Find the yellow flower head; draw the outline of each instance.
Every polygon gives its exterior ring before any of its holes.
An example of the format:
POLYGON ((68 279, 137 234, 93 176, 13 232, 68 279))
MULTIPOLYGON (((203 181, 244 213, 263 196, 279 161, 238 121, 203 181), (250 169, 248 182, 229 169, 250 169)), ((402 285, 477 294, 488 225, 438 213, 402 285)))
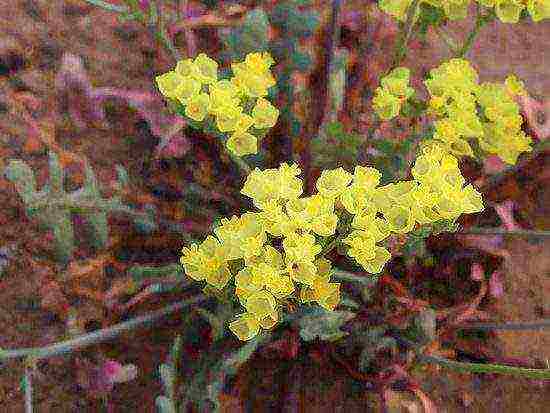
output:
POLYGON ((260 329, 260 325, 257 319, 251 314, 247 313, 242 313, 244 314, 239 315, 237 319, 229 324, 229 329, 242 341, 247 341, 253 338, 258 335, 260 329))
POLYGON ((190 118, 198 122, 203 121, 207 114, 210 103, 209 95, 205 93, 201 93, 192 96, 187 100, 185 110, 185 114, 190 118))
POLYGON ((345 191, 347 187, 351 182, 353 178, 352 174, 340 167, 332 170, 324 170, 321 174, 316 183, 316 188, 322 196, 329 198, 336 198, 345 191))
POLYGON ((230 132, 236 130, 242 115, 242 107, 234 105, 228 104, 219 108, 216 113, 216 126, 220 132, 230 132))
POLYGON ((216 82, 218 78, 218 63, 203 53, 201 53, 195 58, 193 63, 197 70, 193 75, 200 81, 204 84, 211 84, 216 82))
POLYGON ((252 111, 252 115, 254 122, 254 126, 259 129, 265 129, 273 127, 276 123, 279 115, 279 110, 272 105, 269 101, 263 98, 259 98, 256 103, 252 111))
POLYGON ((189 77, 182 77, 180 82, 174 92, 174 97, 178 100, 184 105, 186 105, 190 98, 198 95, 201 89, 201 85, 199 81, 192 77, 188 76, 189 77))
POLYGON ((177 73, 173 71, 168 72, 163 74, 156 77, 155 79, 160 92, 166 97, 171 98, 176 98, 176 90, 181 83, 183 82, 184 78, 177 73))
POLYGON ((238 130, 233 133, 226 143, 228 149, 236 155, 239 156, 243 156, 257 153, 258 149, 258 142, 257 137, 247 132, 238 130))
POLYGON ((199 68, 194 63, 191 58, 189 58, 178 61, 175 68, 176 73, 183 77, 192 77, 196 79, 200 75, 199 68))

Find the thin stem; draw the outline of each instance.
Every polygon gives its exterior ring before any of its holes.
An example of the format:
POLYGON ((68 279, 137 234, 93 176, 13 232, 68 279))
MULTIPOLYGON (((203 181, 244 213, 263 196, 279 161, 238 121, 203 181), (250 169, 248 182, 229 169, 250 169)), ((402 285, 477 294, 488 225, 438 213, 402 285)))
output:
POLYGON ((481 373, 492 373, 519 376, 535 379, 550 379, 550 369, 534 369, 517 367, 495 364, 473 363, 458 362, 437 356, 427 355, 421 355, 419 358, 420 362, 437 364, 449 369, 462 372, 481 373))
POLYGON ((328 242, 328 244, 323 247, 323 249, 320 254, 322 256, 324 256, 332 251, 337 245, 339 241, 338 237, 335 237, 328 242))
POLYGON ((541 319, 541 320, 522 322, 496 323, 475 323, 460 325, 453 326, 453 328, 464 329, 491 330, 510 330, 514 331, 529 330, 533 330, 546 328, 550 328, 550 319, 541 319))
POLYGON ((453 55, 457 54, 459 49, 455 39, 449 34, 446 30, 439 26, 433 26, 434 29, 439 38, 444 42, 450 51, 453 55))
POLYGON ((482 27, 484 26, 495 18, 494 10, 492 10, 487 14, 482 14, 480 4, 476 2, 477 8, 477 14, 475 23, 474 27, 468 35, 463 45, 456 55, 459 58, 463 58, 473 45, 474 41, 482 27))
POLYGON ((119 13, 126 13, 129 11, 127 7, 123 6, 114 5, 105 1, 101 0, 84 0, 87 2, 91 4, 109 11, 111 11, 119 13))
POLYGON ((231 158, 237 165, 241 171, 245 176, 248 176, 251 172, 252 170, 246 161, 240 157, 233 154, 229 152, 229 154, 231 158))
POLYGON ((410 39, 412 35, 415 22, 415 16, 421 0, 413 0, 407 11, 406 20, 401 30, 397 41, 393 59, 392 68, 394 68, 399 65, 406 55, 407 51, 407 46, 410 39))
POLYGON ((509 230, 498 228, 479 228, 473 227, 456 233, 458 234, 465 235, 477 234, 480 235, 503 235, 533 237, 550 237, 550 231, 538 230, 509 230))
POLYGON ((159 38, 164 45, 170 52, 175 60, 175 61, 179 61, 181 59, 181 55, 175 46, 166 28, 164 14, 162 10, 163 0, 159 0, 158 9, 158 25, 157 34, 159 38))
POLYGON ((168 315, 186 308, 197 305, 206 300, 206 296, 198 295, 187 300, 167 306, 159 310, 150 313, 116 325, 68 340, 56 343, 49 346, 8 350, 0 350, 0 360, 17 359, 31 356, 36 359, 42 359, 63 354, 71 353, 79 349, 115 338, 125 332, 148 325, 168 315))
POLYGON ((370 287, 374 286, 378 282, 378 277, 374 276, 372 277, 360 276, 346 271, 335 269, 332 274, 334 278, 339 281, 346 282, 350 282, 362 284, 363 286, 370 287))
POLYGON ((32 376, 32 371, 31 367, 27 366, 26 366, 23 380, 24 380, 25 405, 25 413, 33 413, 33 392, 32 381, 31 374, 32 376))

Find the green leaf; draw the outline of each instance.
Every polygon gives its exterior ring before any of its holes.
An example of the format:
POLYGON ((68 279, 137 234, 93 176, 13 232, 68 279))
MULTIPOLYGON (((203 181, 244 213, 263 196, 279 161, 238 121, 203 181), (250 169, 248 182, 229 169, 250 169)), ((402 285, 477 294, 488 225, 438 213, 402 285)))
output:
POLYGON ((140 283, 146 280, 151 278, 168 277, 175 275, 179 277, 184 277, 184 272, 183 267, 178 263, 168 265, 159 267, 143 266, 135 266, 130 268, 127 273, 136 283, 140 283))
POLYGON ((212 329, 212 334, 213 340, 218 340, 223 338, 225 330, 225 324, 226 320, 203 308, 196 308, 196 312, 211 325, 212 329))
POLYGON ((368 345, 363 348, 359 357, 359 370, 362 372, 366 372, 368 369, 370 364, 375 356, 377 351, 387 348, 395 347, 397 345, 396 341, 391 337, 379 337, 375 345, 368 345))
POLYGON ((226 51, 231 61, 242 60, 249 52, 265 51, 268 47, 268 41, 269 21, 266 13, 260 7, 247 12, 242 26, 233 29, 229 36, 223 36, 225 39, 225 47, 226 51))
POLYGON ((418 21, 419 32, 422 34, 426 34, 429 26, 439 26, 445 21, 446 17, 444 10, 442 8, 433 6, 425 3, 420 3, 420 13, 418 21))
POLYGON ((58 157, 56 153, 50 150, 49 155, 49 186, 51 193, 59 196, 63 194, 64 192, 63 186, 64 182, 64 172, 59 162, 58 157))
POLYGON ((158 396, 156 399, 155 404, 157 408, 159 413, 177 413, 176 408, 174 401, 165 396, 158 396))
POLYGON ((36 181, 34 173, 28 164, 20 160, 11 160, 5 169, 4 174, 8 180, 10 180, 15 186, 18 193, 26 204, 31 203, 36 190, 36 181))
POLYGON ((298 51, 293 52, 290 57, 292 62, 292 66, 293 70, 304 72, 310 69, 312 64, 312 60, 311 56, 307 53, 302 52, 298 51))
POLYGON ((374 148, 380 151, 384 154, 387 155, 392 154, 395 150, 395 143, 388 139, 379 139, 372 142, 374 148))
POLYGON ((299 318, 298 322, 300 329, 300 336, 305 341, 312 341, 316 339, 334 341, 346 336, 348 333, 341 331, 340 328, 348 321, 353 318, 355 314, 353 312, 345 311, 328 311, 320 307, 314 306, 308 313, 299 318))
POLYGON ((175 376, 175 372, 170 364, 161 364, 159 368, 159 372, 164 389, 164 391, 168 398, 173 400, 175 397, 175 385, 176 381, 175 376))
POLYGON ((75 242, 72 221, 70 212, 60 209, 56 210, 49 210, 47 215, 48 223, 53 232, 55 243, 56 258, 63 263, 67 263, 71 260, 75 247, 75 242))
POLYGON ((130 182, 129 181, 129 176, 127 170, 121 165, 116 165, 117 179, 118 184, 121 188, 125 188, 129 186, 130 182))
POLYGON ((89 225, 91 229, 91 237, 92 245, 97 249, 102 249, 106 247, 108 243, 109 237, 109 228, 107 214, 106 212, 99 212, 93 213, 86 214, 86 220, 89 225))

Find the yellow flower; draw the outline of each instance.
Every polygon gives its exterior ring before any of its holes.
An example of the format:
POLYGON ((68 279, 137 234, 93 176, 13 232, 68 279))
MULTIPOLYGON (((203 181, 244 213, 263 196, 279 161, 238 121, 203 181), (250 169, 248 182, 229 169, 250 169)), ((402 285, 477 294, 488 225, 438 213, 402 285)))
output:
POLYGON ((533 21, 537 22, 541 20, 550 18, 550 3, 546 0, 527 0, 527 9, 530 14, 533 21))
POLYGON ((505 79, 505 85, 508 93, 513 96, 526 96, 527 92, 524 85, 524 82, 519 79, 515 75, 511 74, 505 79))
POLYGON ((386 249, 376 245, 374 253, 374 258, 370 259, 371 260, 366 260, 359 262, 368 273, 375 274, 381 273, 385 265, 391 258, 390 252, 386 249))
POLYGON ((228 149, 236 155, 241 156, 257 153, 258 149, 258 144, 257 137, 247 132, 238 130, 233 133, 226 143, 228 149))
POLYGON ((307 285, 312 285, 316 277, 317 273, 317 268, 313 262, 290 262, 288 268, 288 272, 291 279, 299 283, 307 285))
POLYGON ((520 0, 496 0, 495 12, 498 18, 504 23, 518 23, 521 12, 525 6, 520 0))
POLYGON ((237 319, 229 324, 229 329, 242 341, 246 341, 250 340, 255 337, 259 333, 260 325, 256 318, 252 315, 248 313, 244 313, 239 315, 237 319))
POLYGON ((205 93, 199 93, 201 94, 194 95, 187 99, 187 103, 185 109, 185 114, 190 118, 198 122, 203 121, 207 114, 210 102, 209 95, 205 93))
POLYGON ((235 131, 241 117, 242 111, 242 107, 228 104, 221 107, 219 109, 216 113, 216 126, 220 132, 226 132, 235 131))
POLYGON ((320 280, 315 281, 313 285, 314 296, 319 305, 329 311, 333 311, 340 301, 340 283, 332 283, 322 279, 318 279, 320 280))
POLYGON ((254 278, 250 267, 245 267, 239 271, 235 277, 235 287, 236 285, 235 293, 241 301, 241 302, 245 302, 248 297, 255 293, 259 291, 263 288, 264 284, 262 279, 254 278))
POLYGON ((199 68, 196 66, 191 58, 189 58, 178 61, 175 68, 176 73, 183 77, 190 77, 197 78, 199 75, 199 68))
POLYGON ((278 319, 277 304, 274 296, 270 293, 264 290, 262 290, 253 294, 246 299, 245 307, 249 313, 257 319, 261 327, 265 329, 270 329, 277 323, 278 319))
POLYGON ((384 216, 389 225, 389 227, 393 232, 400 233, 405 233, 410 232, 413 228, 415 223, 410 209, 403 206, 396 205, 383 212, 384 216))
POLYGON ((252 111, 252 116, 254 120, 254 126, 259 129, 265 129, 273 127, 276 123, 279 115, 278 109, 273 106, 267 99, 259 98, 256 103, 252 111))
POLYGON ((242 113, 239 118, 236 125, 236 131, 244 132, 248 130, 253 124, 254 123, 254 119, 250 116, 247 114, 242 113))
POLYGON ((218 63, 203 53, 200 53, 195 59, 193 63, 197 69, 197 73, 192 74, 200 81, 205 84, 211 84, 216 82, 217 80, 218 63))
POLYGON ((180 84, 184 81, 184 78, 172 70, 168 72, 163 74, 156 77, 155 79, 160 92, 166 97, 171 98, 176 98, 176 90, 180 84))
POLYGON ((324 170, 321 174, 316 183, 316 188, 322 196, 330 198, 336 198, 346 190, 346 188, 351 182, 353 178, 352 174, 340 167, 332 170, 324 170))
POLYGON ((254 72, 263 73, 267 72, 272 65, 274 64, 274 60, 268 52, 257 52, 253 53, 249 53, 245 58, 245 63, 248 69, 254 72))
POLYGON ((174 97, 179 100, 182 104, 186 105, 190 98, 200 93, 201 86, 200 82, 194 78, 189 76, 187 77, 182 77, 180 82, 174 92, 174 97))
POLYGON ((375 95, 372 102, 374 110, 379 117, 384 120, 388 120, 392 119, 398 115, 400 111, 401 107, 401 99, 393 95, 387 90, 383 88, 379 87, 375 91, 375 95))

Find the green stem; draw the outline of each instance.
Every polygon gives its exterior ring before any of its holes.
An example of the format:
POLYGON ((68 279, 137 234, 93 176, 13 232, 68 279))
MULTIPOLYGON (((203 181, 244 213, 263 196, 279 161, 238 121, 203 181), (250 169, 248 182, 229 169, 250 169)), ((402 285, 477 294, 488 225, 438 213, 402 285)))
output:
POLYGON ((408 8, 406 16, 406 20, 401 30, 397 41, 393 59, 392 68, 394 68, 398 66, 404 58, 406 56, 408 43, 412 35, 415 22, 415 18, 419 4, 420 4, 420 0, 413 0, 412 4, 408 8))
POLYGON ((148 325, 166 316, 189 307, 198 305, 206 299, 202 294, 189 299, 167 306, 161 309, 119 324, 68 340, 56 343, 49 346, 8 350, 0 350, 0 360, 17 359, 24 358, 30 356, 36 359, 42 359, 63 354, 71 353, 79 349, 115 338, 125 332, 148 325))
POLYGON ((439 38, 444 42, 452 54, 455 55, 458 53, 459 48, 457 44, 456 45, 456 40, 446 31, 441 27, 437 26, 433 26, 434 29, 439 38))
POLYGON ((367 277, 365 276, 360 276, 346 271, 335 269, 332 274, 335 280, 343 282, 349 282, 362 284, 363 286, 370 287, 374 286, 378 280, 378 276, 367 277))
POLYGON ((543 380, 550 379, 550 369, 533 369, 494 364, 472 363, 459 362, 436 356, 421 355, 419 358, 421 362, 436 364, 449 369, 461 372, 482 373, 492 373, 527 377, 527 378, 543 380))
POLYGON ((483 27, 490 22, 495 18, 495 14, 493 10, 486 14, 482 14, 480 5, 476 2, 477 8, 477 14, 475 23, 474 27, 468 35, 463 45, 456 55, 455 57, 463 58, 470 49, 473 44, 475 39, 482 27, 483 27))
POLYGON ((463 231, 457 232, 457 234, 466 235, 474 234, 485 235, 507 235, 511 236, 540 237, 550 237, 550 231, 536 230, 509 230, 497 228, 493 229, 489 228, 475 228, 469 228, 463 231))
POLYGON ((87 2, 91 4, 109 11, 111 11, 119 13, 126 13, 129 11, 127 7, 123 6, 114 5, 105 1, 101 0, 84 0, 87 2))
POLYGON ((162 10, 162 5, 163 1, 159 0, 158 9, 158 25, 157 34, 160 40, 166 48, 168 50, 169 50, 176 62, 181 60, 181 55, 175 46, 166 29, 164 14, 162 10))

